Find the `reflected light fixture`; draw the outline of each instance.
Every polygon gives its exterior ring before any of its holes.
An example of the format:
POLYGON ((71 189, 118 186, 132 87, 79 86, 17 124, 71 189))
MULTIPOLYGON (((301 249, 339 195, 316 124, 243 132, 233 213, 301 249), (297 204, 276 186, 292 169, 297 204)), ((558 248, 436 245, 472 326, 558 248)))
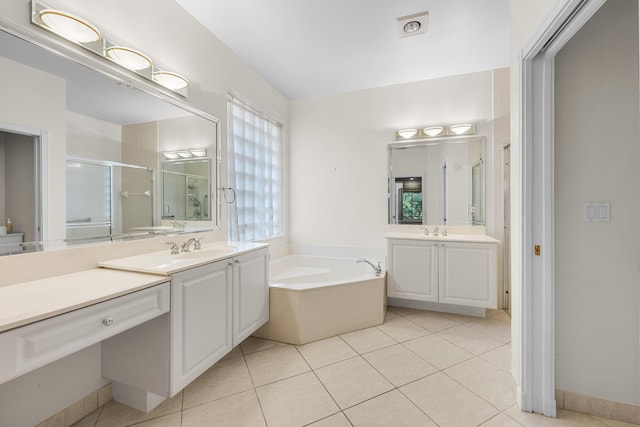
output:
POLYGON ((445 128, 442 126, 430 126, 432 127, 427 127, 422 129, 422 131, 426 136, 430 137, 434 137, 438 136, 443 135, 445 128))
POLYGON ((67 39, 76 43, 87 43, 96 42, 101 39, 101 35, 98 29, 82 18, 73 15, 63 11, 52 9, 45 9, 39 12, 40 19, 47 28, 59 35, 67 39))
POLYGON ((473 126, 471 123, 464 123, 462 124, 457 124, 449 126, 449 129, 453 134, 458 135, 462 135, 466 134, 470 132, 473 126))
POLYGON ((179 89, 186 88, 189 84, 188 80, 184 77, 176 73, 165 71, 157 71, 153 73, 153 80, 159 84, 173 90, 177 90, 179 89))
POLYGON ((206 148, 196 148, 198 149, 178 150, 180 151, 163 152, 163 156, 168 160, 188 159, 196 157, 197 158, 201 158, 206 157, 207 153, 206 148))
POLYGON ((415 137, 418 133, 418 130, 413 128, 408 128, 410 129, 403 129, 396 131, 397 135, 401 138, 407 139, 415 137))
POLYGON ((107 48, 105 52, 107 57, 118 64, 130 70, 137 71, 149 68, 152 66, 152 62, 150 58, 141 52, 131 48, 120 46, 112 46, 107 48))

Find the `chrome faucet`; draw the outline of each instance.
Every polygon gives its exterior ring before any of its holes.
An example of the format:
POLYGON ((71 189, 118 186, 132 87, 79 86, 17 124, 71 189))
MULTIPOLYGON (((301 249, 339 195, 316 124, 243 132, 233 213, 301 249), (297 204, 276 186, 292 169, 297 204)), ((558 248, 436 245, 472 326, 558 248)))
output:
POLYGON ((194 238, 190 238, 181 245, 181 251, 184 252, 189 252, 191 244, 194 243, 194 249, 197 245, 198 250, 200 246, 199 243, 195 244, 198 239, 194 238))
POLYGON ((429 236, 429 231, 428 227, 422 227, 424 230, 424 234, 425 236, 429 236))
POLYGON ((171 254, 171 255, 175 255, 179 253, 180 251, 180 247, 174 242, 164 242, 168 245, 171 245, 171 250, 170 248, 171 254))
POLYGON ((194 250, 200 250, 201 248, 201 240, 205 237, 195 237, 194 240, 194 250))
POLYGON ((365 259, 359 259, 357 262, 357 263, 364 262, 368 264, 373 268, 376 275, 377 276, 381 275, 382 271, 381 265, 379 260, 377 267, 371 262, 365 259))
POLYGON ((432 232, 434 236, 438 236, 439 226, 436 226, 433 231, 434 232, 432 232))

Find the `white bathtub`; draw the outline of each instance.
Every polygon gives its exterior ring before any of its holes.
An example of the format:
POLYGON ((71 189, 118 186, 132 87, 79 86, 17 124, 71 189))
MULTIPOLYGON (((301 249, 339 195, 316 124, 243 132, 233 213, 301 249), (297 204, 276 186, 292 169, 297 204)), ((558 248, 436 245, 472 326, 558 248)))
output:
POLYGON ((355 259, 318 257, 298 255, 289 255, 270 262, 270 321, 253 334, 254 336, 298 345, 356 330, 382 324, 384 320, 386 305, 386 274, 376 276, 372 267, 366 263, 357 263, 355 259))

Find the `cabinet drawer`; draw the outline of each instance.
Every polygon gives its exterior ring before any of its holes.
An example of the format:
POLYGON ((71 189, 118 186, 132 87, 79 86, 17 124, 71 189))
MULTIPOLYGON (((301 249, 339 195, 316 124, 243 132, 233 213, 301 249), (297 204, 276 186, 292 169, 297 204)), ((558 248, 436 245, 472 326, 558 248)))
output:
POLYGON ((0 334, 0 384, 73 353, 156 317, 169 311, 170 303, 170 292, 169 283, 165 283, 64 314, 0 334))

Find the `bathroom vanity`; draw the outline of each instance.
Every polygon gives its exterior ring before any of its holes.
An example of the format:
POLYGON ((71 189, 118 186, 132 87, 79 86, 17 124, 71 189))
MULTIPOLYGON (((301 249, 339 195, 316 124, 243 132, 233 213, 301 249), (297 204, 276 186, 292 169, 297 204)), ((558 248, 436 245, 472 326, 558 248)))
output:
POLYGON ((393 304, 410 307, 477 315, 484 315, 485 308, 497 308, 497 287, 496 266, 497 240, 485 235, 475 234, 464 235, 460 234, 434 236, 416 232, 392 232, 387 234, 388 249, 387 270, 387 295, 393 304))
POLYGON ((269 253, 265 244, 238 243, 233 246, 212 244, 200 250, 173 255, 168 252, 124 258, 100 263, 103 267, 167 275, 171 281, 171 310, 170 314, 107 340, 102 345, 102 372, 104 377, 112 379, 113 399, 147 412, 168 397, 172 397, 219 360, 269 319, 268 276, 269 253))
POLYGON ((268 248, 266 244, 241 243, 235 244, 213 243, 196 250, 173 255, 167 250, 102 262, 99 268, 8 286, 0 287, 0 384, 27 373, 97 343, 102 342, 102 375, 112 381, 114 399, 140 410, 148 411, 176 393, 228 353, 235 346, 268 320, 268 248))

